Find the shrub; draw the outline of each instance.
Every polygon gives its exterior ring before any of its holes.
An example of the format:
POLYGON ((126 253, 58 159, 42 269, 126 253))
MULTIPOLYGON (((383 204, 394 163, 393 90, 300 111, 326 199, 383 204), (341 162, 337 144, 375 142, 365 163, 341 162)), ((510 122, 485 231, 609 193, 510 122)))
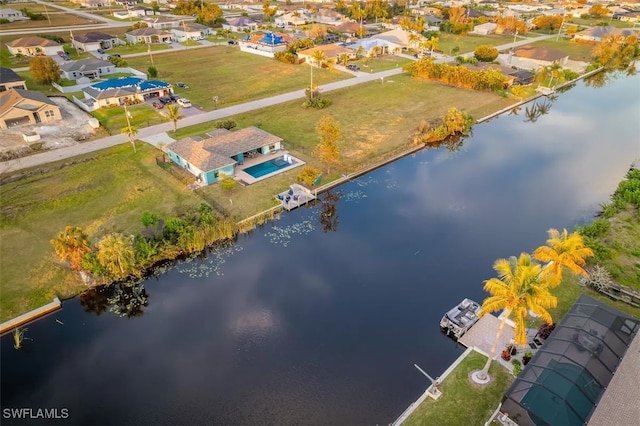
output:
POLYGON ((158 224, 160 220, 160 218, 156 213, 148 212, 144 212, 141 217, 141 221, 144 226, 154 226, 158 224))
POLYGON ((313 185, 313 184, 320 175, 321 171, 314 167, 308 165, 303 167, 299 174, 297 176, 297 180, 304 183, 309 186, 313 185))
POLYGON ((307 108, 323 109, 328 107, 333 103, 329 99, 321 97, 314 97, 305 101, 304 106, 307 108))
POLYGON ((147 74, 149 78, 156 78, 158 75, 158 71, 156 67, 154 66, 150 66, 149 68, 148 66, 147 74))
POLYGON ((229 130, 234 129, 237 125, 237 123, 232 119, 225 119, 227 120, 223 120, 215 122, 214 126, 219 129, 223 128, 229 130))
POLYGON ((223 190, 228 191, 232 191, 237 185, 237 184, 236 180, 229 176, 225 176, 220 180, 220 184, 223 190))
POLYGON ((474 56, 478 61, 485 62, 492 62, 497 58, 499 53, 496 47, 489 45, 481 45, 476 48, 474 52, 474 56))
POLYGON ((610 229, 610 222, 602 218, 599 218, 591 223, 591 224, 580 227, 578 227, 578 232, 587 238, 594 238, 603 234, 610 229))
POLYGON ((287 51, 283 51, 279 52, 274 53, 274 59, 275 59, 281 62, 291 64, 295 64, 297 63, 297 59, 295 54, 287 51))
POLYGON ((513 366, 513 374, 514 376, 518 376, 522 371, 522 366, 521 362, 517 359, 512 359, 511 362, 513 366))

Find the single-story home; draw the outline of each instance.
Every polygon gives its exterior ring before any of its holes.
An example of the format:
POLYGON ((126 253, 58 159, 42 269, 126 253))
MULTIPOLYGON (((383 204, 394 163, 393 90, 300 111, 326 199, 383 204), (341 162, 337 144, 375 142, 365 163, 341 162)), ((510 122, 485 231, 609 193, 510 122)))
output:
POLYGON ((40 54, 53 56, 58 54, 56 53, 63 50, 62 46, 57 42, 37 36, 28 36, 26 37, 19 38, 6 43, 7 48, 12 55, 22 54, 28 56, 34 56, 40 54))
POLYGON ((335 26, 340 24, 348 20, 345 16, 338 12, 334 10, 326 8, 321 8, 315 12, 310 13, 308 16, 308 21, 313 22, 335 26))
POLYGON ((6 91, 12 88, 17 89, 27 89, 26 85, 25 80, 21 77, 14 71, 12 69, 0 67, 0 92, 6 91))
POLYGON ((229 30, 235 32, 252 32, 256 30, 261 22, 255 20, 251 18, 240 16, 242 17, 231 18, 226 20, 226 21, 222 26, 224 30, 229 30))
POLYGON ((374 56, 377 54, 393 54, 401 51, 403 46, 384 39, 371 38, 361 39, 347 45, 346 47, 350 49, 354 52, 362 52, 362 55, 367 57, 374 56))
POLYGON ((83 34, 72 35, 71 38, 72 45, 80 51, 89 52, 96 51, 99 49, 109 49, 122 43, 117 37, 104 33, 91 31, 83 34))
POLYGON ((535 73, 525 70, 521 70, 514 68, 493 63, 478 62, 477 64, 467 64, 459 65, 469 69, 478 71, 492 68, 500 71, 503 75, 507 77, 507 83, 509 86, 514 85, 527 85, 532 83, 535 79, 535 73))
POLYGON ((543 47, 523 46, 514 50, 513 56, 517 58, 524 59, 539 66, 546 66, 551 65, 554 63, 558 63, 563 66, 567 64, 569 57, 567 53, 556 49, 543 47))
POLYGON ((167 145, 165 149, 171 160, 181 167, 193 174, 201 184, 208 185, 215 183, 223 176, 235 176, 235 164, 242 164, 245 158, 257 155, 267 155, 281 148, 282 139, 256 127, 250 127, 232 132, 225 129, 219 129, 212 133, 210 138, 199 140, 191 138, 182 139, 167 145))
POLYGON ((304 16, 298 13, 286 13, 275 17, 274 22, 275 26, 280 28, 284 28, 286 26, 298 26, 306 24, 306 20, 304 16))
POLYGON ((272 57, 274 53, 286 50, 287 46, 294 40, 290 36, 280 33, 267 32, 263 34, 257 34, 249 36, 238 41, 241 51, 272 57))
POLYGON ((129 9, 125 10, 118 10, 113 12, 112 15, 114 17, 122 20, 132 18, 141 18, 145 16, 146 16, 146 11, 143 9, 129 9))
POLYGON ((487 35, 494 34, 498 25, 495 23, 490 22, 486 23, 474 26, 473 30, 470 34, 483 35, 487 35))
POLYGON ((402 48, 407 48, 411 46, 409 39, 410 32, 402 29, 395 29, 378 34, 374 35, 370 38, 372 39, 385 40, 389 42, 393 45, 402 48))
POLYGON ((578 41, 597 42, 601 41, 605 36, 610 35, 620 36, 624 38, 630 35, 635 34, 639 34, 631 29, 622 29, 611 26, 595 26, 579 32, 574 35, 574 40, 578 41))
POLYGON ((170 30, 174 35, 174 38, 180 41, 191 40, 199 40, 213 33, 213 29, 207 26, 193 22, 189 22, 177 27, 170 30))
POLYGON ((72 2, 86 8, 92 8, 108 6, 112 4, 114 0, 72 0, 72 2))
POLYGON ((173 94, 173 89, 171 84, 158 80, 147 80, 137 77, 122 77, 124 78, 112 79, 94 84, 83 89, 86 103, 91 103, 94 109, 107 106, 121 105, 127 102, 131 103, 142 102, 149 98, 169 95, 173 94))
POLYGON ((4 19, 12 22, 18 20, 25 20, 29 19, 22 11, 11 9, 0 9, 0 19, 4 19))
POLYGON ((614 19, 617 19, 624 22, 628 22, 633 23, 640 22, 640 11, 627 11, 629 12, 624 12, 617 14, 614 15, 614 19))
POLYGON ((74 80, 84 77, 92 79, 100 78, 104 75, 112 74, 116 72, 116 68, 114 64, 109 61, 107 61, 95 58, 87 58, 74 61, 66 62, 60 65, 61 74, 65 79, 74 80))
POLYGON ((298 58, 310 64, 315 64, 314 56, 315 52, 319 51, 323 52, 327 60, 331 60, 337 63, 341 54, 347 54, 351 58, 355 58, 355 52, 352 48, 346 47, 336 44, 327 44, 325 45, 320 45, 312 48, 299 51, 297 53, 298 58))
POLYGON ((130 43, 134 44, 139 43, 150 44, 154 43, 171 41, 173 38, 173 34, 169 32, 162 30, 146 27, 130 31, 125 34, 126 40, 130 43))
POLYGON ((5 129, 16 126, 28 124, 46 123, 62 119, 60 108, 41 92, 29 90, 12 88, 0 93, 0 129, 5 129))
MULTIPOLYGON (((342 34, 348 37, 355 37, 359 33, 360 29, 360 24, 354 21, 347 21, 335 27, 334 31, 338 33, 342 34)), ((366 34, 366 27, 364 30, 366 34)))
POLYGON ((170 30, 175 28, 179 28, 188 23, 194 21, 194 17, 189 17, 181 18, 166 16, 159 16, 155 17, 147 17, 142 20, 147 23, 149 28, 152 28, 160 30, 170 30))

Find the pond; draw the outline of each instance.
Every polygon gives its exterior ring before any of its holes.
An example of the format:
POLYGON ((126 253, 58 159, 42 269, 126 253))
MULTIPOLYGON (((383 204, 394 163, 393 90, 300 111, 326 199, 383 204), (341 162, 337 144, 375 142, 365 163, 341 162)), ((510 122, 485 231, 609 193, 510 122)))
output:
POLYGON ((63 302, 63 310, 28 326, 24 348, 15 351, 10 334, 1 338, 2 408, 68 409, 68 418, 54 423, 85 424, 389 424, 426 389, 427 381, 412 365, 417 364, 433 376, 439 376, 464 349, 439 331, 438 323, 443 313, 465 297, 483 301, 482 281, 493 276, 493 260, 530 251, 545 242, 547 229, 568 227, 591 220, 640 153, 639 76, 615 79, 599 90, 581 83, 553 100, 538 100, 535 112, 532 104, 475 127, 474 133, 452 152, 444 147, 422 151, 354 180, 323 196, 324 203, 283 214, 282 218, 238 239, 235 244, 215 250, 206 257, 182 263, 134 288, 112 288, 63 302))

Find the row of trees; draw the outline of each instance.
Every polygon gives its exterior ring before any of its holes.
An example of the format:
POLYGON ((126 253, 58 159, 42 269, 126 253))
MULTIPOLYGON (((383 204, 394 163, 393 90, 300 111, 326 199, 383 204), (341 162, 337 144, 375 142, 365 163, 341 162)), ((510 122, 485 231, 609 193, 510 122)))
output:
POLYGON ((178 0, 176 6, 171 13, 178 15, 196 16, 196 22, 198 23, 211 25, 222 19, 223 12, 217 4, 204 2, 203 0, 178 0))
POLYGON ((87 235, 79 226, 67 226, 51 242, 58 260, 72 269, 90 274, 98 284, 106 284, 116 281, 122 281, 132 277, 139 277, 160 260, 172 259, 182 254, 197 253, 220 241, 231 239, 235 236, 236 228, 233 222, 214 213, 208 205, 202 203, 199 209, 190 211, 183 217, 167 217, 162 219, 155 213, 145 212, 140 219, 145 227, 143 233, 134 236, 117 232, 106 234, 91 244, 87 235))
POLYGON ((497 345, 507 319, 511 318, 515 324, 515 343, 522 345, 526 344, 526 319, 530 310, 548 324, 554 324, 549 309, 557 307, 557 298, 550 291, 561 283, 563 269, 579 275, 588 276, 585 270, 586 258, 593 256, 592 250, 585 246, 582 236, 578 233, 568 233, 566 229, 561 232, 550 228, 547 245, 539 247, 533 252, 533 256, 523 252, 519 257, 512 257, 508 259, 498 259, 493 266, 498 276, 485 281, 484 288, 490 295, 483 303, 480 312, 481 316, 491 312, 503 311, 502 320, 496 334, 487 362, 480 373, 480 377, 486 377, 492 360, 496 352, 497 345))
POLYGON ((454 66, 443 63, 438 63, 430 58, 424 58, 407 65, 403 69, 415 77, 437 81, 454 86, 477 90, 497 91, 503 89, 507 86, 507 77, 503 75, 499 69, 491 68, 480 70, 474 70, 466 68, 462 66, 454 66))

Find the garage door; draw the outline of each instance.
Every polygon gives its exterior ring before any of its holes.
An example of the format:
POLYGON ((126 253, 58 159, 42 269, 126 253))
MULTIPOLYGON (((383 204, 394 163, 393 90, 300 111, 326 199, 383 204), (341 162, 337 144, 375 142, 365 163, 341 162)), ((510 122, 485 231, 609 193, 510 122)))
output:
POLYGON ((21 125, 28 124, 30 123, 29 117, 25 115, 25 117, 14 118, 5 120, 6 125, 8 128, 21 125))

